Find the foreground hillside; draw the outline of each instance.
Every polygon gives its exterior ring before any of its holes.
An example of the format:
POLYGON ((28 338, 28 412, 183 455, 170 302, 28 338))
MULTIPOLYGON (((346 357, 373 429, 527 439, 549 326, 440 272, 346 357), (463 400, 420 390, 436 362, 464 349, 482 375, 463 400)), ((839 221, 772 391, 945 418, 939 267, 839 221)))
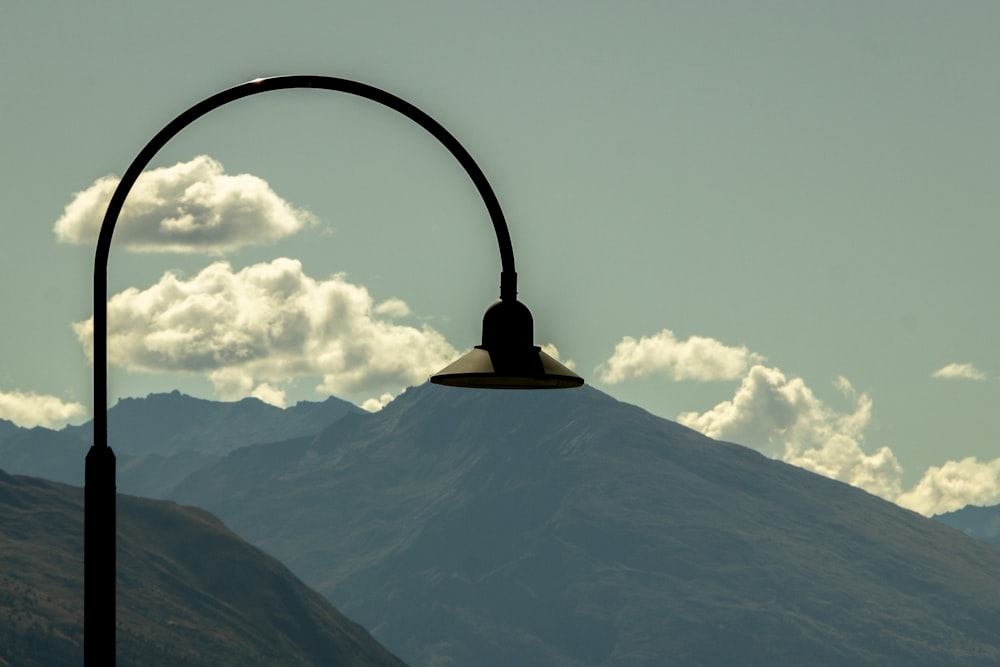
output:
MULTIPOLYGON (((333 665, 401 667, 402 663, 381 647, 365 630, 336 611, 324 599, 301 583, 276 561, 246 544, 205 511, 121 495, 118 504, 119 539, 118 664, 122 667, 333 665)), ((55 667, 82 664, 82 489, 0 473, 0 666, 55 667)))
POLYGON ((242 535, 275 555, 403 658, 415 665, 718 665, 1000 665, 1000 552, 942 525, 843 484, 764 457, 744 447, 717 442, 589 388, 560 392, 487 392, 425 386, 411 389, 376 415, 348 415, 317 436, 239 449, 187 479, 173 494, 219 514, 242 535))

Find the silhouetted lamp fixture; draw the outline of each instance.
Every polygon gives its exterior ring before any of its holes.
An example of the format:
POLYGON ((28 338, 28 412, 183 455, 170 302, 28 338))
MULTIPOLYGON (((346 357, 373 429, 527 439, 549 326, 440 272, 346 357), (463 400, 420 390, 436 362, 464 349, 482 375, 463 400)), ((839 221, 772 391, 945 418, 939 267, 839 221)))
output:
POLYGON ((183 112, 156 134, 131 163, 112 195, 100 230, 95 259, 94 282, 94 442, 86 458, 84 549, 84 651, 85 665, 106 667, 115 663, 116 543, 115 458, 107 440, 107 266, 113 232, 128 192, 156 153, 179 131, 208 112, 230 102, 259 93, 294 88, 324 89, 364 97, 404 114, 439 140, 464 167, 483 199, 497 235, 501 259, 501 299, 490 306, 483 318, 482 344, 431 378, 433 383, 461 387, 515 389, 565 388, 583 385, 583 379, 533 345, 533 320, 527 308, 516 299, 516 275, 509 232, 496 196, 480 168, 462 145, 434 119, 408 102, 375 87, 345 79, 314 75, 294 75, 253 80, 217 93, 183 112))
POLYGON ((491 305, 483 317, 482 343, 431 378, 431 382, 443 385, 473 388, 520 389, 572 388, 582 385, 584 380, 533 344, 533 319, 527 308, 512 295, 508 298, 502 298, 491 305))

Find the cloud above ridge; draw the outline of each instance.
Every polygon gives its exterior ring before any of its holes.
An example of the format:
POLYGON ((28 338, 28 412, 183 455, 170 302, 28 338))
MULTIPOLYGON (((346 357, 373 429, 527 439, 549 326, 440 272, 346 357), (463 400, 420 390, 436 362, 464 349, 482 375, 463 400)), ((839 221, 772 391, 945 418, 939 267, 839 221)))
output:
POLYGON ((57 397, 29 392, 13 391, 8 392, 0 391, 0 417, 22 427, 29 428, 40 426, 48 428, 61 428, 73 420, 84 416, 87 411, 81 403, 65 401, 57 397))
POLYGON ((968 505, 986 506, 1000 503, 1000 458, 987 462, 981 462, 975 457, 968 457, 958 461, 949 461, 940 466, 931 466, 913 488, 899 495, 896 502, 902 506, 927 515, 939 514, 960 509, 968 505))
POLYGON ((837 411, 820 400, 800 377, 789 378, 779 369, 755 365, 750 370, 731 398, 702 413, 688 412, 678 415, 678 421, 711 437, 745 444, 783 461, 850 484, 927 516, 955 510, 970 505, 988 505, 1000 503, 1000 458, 983 463, 971 457, 930 467, 911 489, 904 491, 901 485, 902 467, 890 448, 883 445, 870 454, 865 448, 865 433, 871 423, 873 402, 867 393, 858 394, 845 378, 839 376, 834 384, 852 407, 845 411, 837 411))
POLYGON ((845 412, 838 412, 819 399, 800 377, 789 378, 778 368, 763 366, 764 357, 743 346, 728 346, 713 338, 696 335, 679 341, 670 329, 664 329, 657 334, 637 339, 626 335, 617 345, 611 357, 598 369, 600 379, 613 384, 656 373, 665 375, 675 380, 742 380, 731 400, 722 401, 705 412, 684 412, 676 420, 713 438, 745 444, 792 464, 850 484, 887 498, 899 495, 902 469, 890 448, 882 447, 870 454, 864 448, 864 435, 872 417, 872 400, 867 393, 858 394, 846 378, 838 377, 834 385, 853 406, 845 412))
MULTIPOLYGON (((380 395, 419 383, 457 357, 457 352, 434 328, 403 325, 391 320, 409 313, 404 302, 394 299, 376 305, 365 287, 350 283, 342 273, 320 281, 305 274, 299 261, 283 258, 234 271, 229 262, 217 261, 188 279, 169 272, 147 290, 131 288, 112 296, 108 303, 110 364, 136 371, 206 374, 224 401, 253 394, 279 406, 285 398, 281 385, 301 376, 320 378, 317 390, 347 397, 380 395)), ((73 325, 78 337, 92 359, 93 318, 73 325)))
MULTIPOLYGON (((189 161, 146 171, 141 175, 128 195, 115 229, 116 244, 134 251, 219 254, 247 245, 263 243, 293 234, 314 221, 310 214, 294 207, 276 194, 264 180, 249 174, 228 175, 220 162, 202 154, 189 161)), ((115 175, 97 179, 89 188, 75 194, 53 228, 60 242, 91 245, 96 243, 106 208, 120 179, 115 175)))
POLYGON ((884 446, 869 455, 864 449, 864 433, 871 421, 872 401, 867 393, 858 394, 845 378, 838 378, 835 385, 853 405, 848 411, 838 412, 819 399, 800 377, 789 378, 779 369, 756 365, 749 370, 731 400, 723 401, 703 413, 687 412, 678 416, 679 422, 714 438, 746 444, 794 465, 853 485, 886 498, 894 498, 900 491, 901 466, 890 449, 884 446))
POLYGON ((743 375, 751 364, 761 362, 764 358, 750 351, 744 346, 730 347, 713 338, 694 336, 682 341, 677 339, 671 330, 664 329, 652 336, 644 336, 638 339, 626 336, 616 345, 613 354, 598 370, 600 379, 605 382, 616 384, 626 380, 656 374, 664 374, 675 380, 693 380, 704 381, 737 379, 743 375))

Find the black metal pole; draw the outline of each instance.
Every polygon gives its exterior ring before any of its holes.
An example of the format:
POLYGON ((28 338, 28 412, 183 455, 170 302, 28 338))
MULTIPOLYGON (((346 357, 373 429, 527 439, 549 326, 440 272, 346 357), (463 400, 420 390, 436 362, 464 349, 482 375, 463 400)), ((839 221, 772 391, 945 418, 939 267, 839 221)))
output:
POLYGON ((84 664, 88 666, 115 665, 116 571, 116 502, 115 457, 107 443, 106 432, 99 434, 95 418, 94 442, 86 457, 85 477, 84 548, 84 664))
POLYGON ((116 575, 116 505, 115 458, 108 441, 107 414, 107 267, 113 232, 127 195, 154 155, 183 128, 207 113, 230 102, 259 93, 283 89, 312 88, 348 93, 374 101, 405 115, 426 130, 448 149, 464 168, 479 191, 495 229, 501 258, 501 299, 514 300, 516 293, 516 275, 509 231, 497 198, 484 174, 472 157, 453 135, 427 114, 399 97, 369 85, 350 80, 320 75, 291 75, 253 80, 222 91, 198 103, 182 113, 158 132, 133 160, 114 191, 102 222, 95 256, 93 349, 94 377, 94 442, 86 458, 84 541, 84 662, 87 667, 107 667, 115 663, 116 575))

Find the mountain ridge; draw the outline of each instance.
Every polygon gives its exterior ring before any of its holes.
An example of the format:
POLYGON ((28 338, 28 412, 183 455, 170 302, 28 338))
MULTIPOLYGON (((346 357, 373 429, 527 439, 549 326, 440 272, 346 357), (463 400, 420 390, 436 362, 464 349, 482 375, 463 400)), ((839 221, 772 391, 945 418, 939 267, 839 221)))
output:
MULTIPOLYGON (((231 450, 256 442, 265 442, 316 433, 347 414, 365 414, 357 406, 332 396, 320 402, 301 401, 293 406, 282 409, 251 397, 232 402, 221 402, 198 398, 175 392, 150 394, 143 398, 123 398, 108 410, 109 442, 117 457, 118 491, 156 498, 166 498, 172 488, 189 474, 216 461, 231 450)), ((0 469, 79 486, 84 482, 83 460, 93 440, 93 421, 56 430, 39 427, 28 429, 13 426, 5 430, 0 422, 0 469)))
POLYGON ((1000 659, 1000 612, 984 592, 1000 595, 1000 557, 959 533, 852 487, 764 457, 740 445, 718 442, 589 388, 543 394, 464 392, 426 385, 408 390, 381 412, 329 428, 316 436, 243 448, 188 478, 175 494, 183 500, 210 507, 250 540, 275 554, 412 664, 585 665, 659 664, 670 655, 680 664, 909 664, 993 664, 1000 659), (959 564, 965 574, 956 581, 941 573, 959 564), (950 608, 962 621, 941 614, 950 608))
MULTIPOLYGON (((123 667, 263 665, 344 665, 400 667, 404 664, 378 645, 365 630, 342 615, 269 556, 239 539, 207 511, 166 502, 120 495, 118 501, 118 664, 123 667)), ((83 490, 43 480, 0 473, 0 552, 4 561, 0 595, 0 664, 45 667, 80 664, 82 658, 83 581, 82 554, 83 490)))
MULTIPOLYGON (((143 398, 122 398, 108 411, 109 443, 117 451, 121 448, 133 455, 154 452, 165 456, 181 450, 196 451, 201 454, 220 455, 234 448, 248 444, 315 433, 345 414, 363 412, 357 406, 332 396, 320 402, 301 401, 292 406, 281 408, 252 397, 246 397, 237 401, 223 402, 193 397, 176 391, 166 393, 152 393, 143 398), (150 431, 150 426, 164 423, 170 426, 150 431)), ((89 442, 93 436, 93 420, 77 426, 68 426, 62 430, 67 434, 89 442)))
MULTIPOLYGON (((487 392, 424 385, 409 389, 378 413, 350 411, 317 433, 238 446, 218 456, 173 467, 173 456, 142 459, 162 493, 180 502, 205 507, 250 542, 280 558, 297 575, 366 627, 387 647, 414 665, 552 665, 569 667, 679 664, 990 665, 1000 663, 999 552, 954 530, 844 484, 768 458, 739 444, 718 442, 587 386, 567 392, 487 392)), ((130 461, 120 458, 119 470, 129 473, 130 461)))
POLYGON ((964 508, 950 512, 934 516, 933 519, 958 530, 969 536, 990 544, 996 547, 1000 547, 1000 505, 986 506, 979 506, 969 505, 964 508))

